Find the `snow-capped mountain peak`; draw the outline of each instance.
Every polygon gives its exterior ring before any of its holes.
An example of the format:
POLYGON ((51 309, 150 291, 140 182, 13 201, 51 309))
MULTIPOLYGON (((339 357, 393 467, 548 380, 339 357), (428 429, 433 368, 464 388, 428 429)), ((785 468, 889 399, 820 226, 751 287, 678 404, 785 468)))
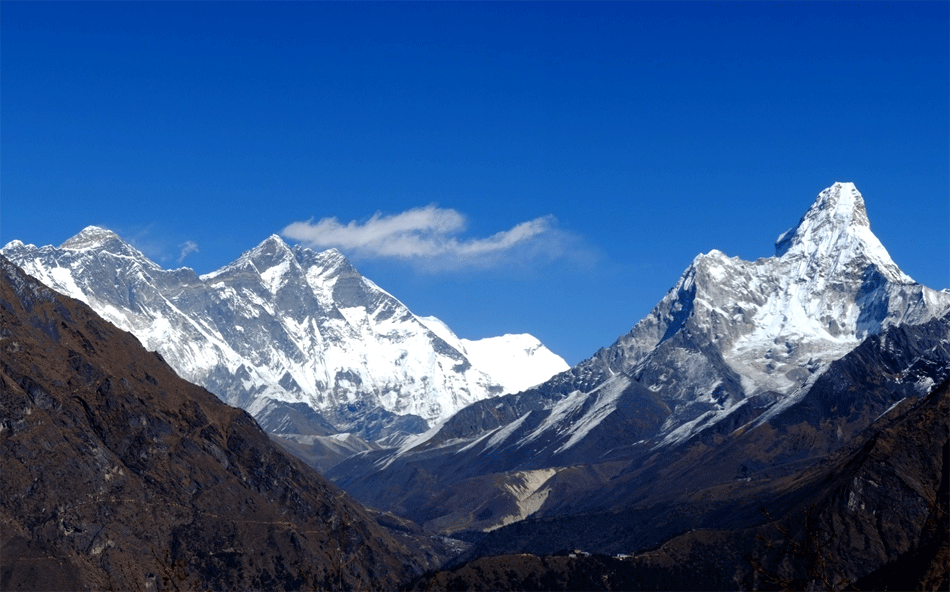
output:
MULTIPOLYGON (((870 228, 862 196, 851 183, 837 183, 821 192, 796 227, 779 237, 777 256, 748 261, 714 250, 696 257, 661 302, 628 333, 567 373, 554 377, 542 391, 592 393, 616 374, 631 377, 640 388, 660 396, 671 411, 658 435, 670 442, 688 436, 722 419, 751 400, 793 400, 833 362, 854 349, 862 340, 895 325, 923 324, 950 311, 950 295, 916 284, 896 266, 870 228)), ((558 429, 570 434, 571 427, 561 425, 558 429)))
POLYGON ((399 449, 349 458, 329 473, 354 495, 380 507, 423 508, 427 527, 487 531, 533 514, 547 518, 562 512, 584 514, 616 483, 624 484, 606 505, 649 499, 629 494, 643 483, 668 483, 686 470, 669 468, 680 462, 703 479, 717 472, 707 460, 729 458, 720 477, 727 484, 739 462, 767 466, 805 459, 816 442, 842 441, 848 429, 858 430, 912 392, 921 393, 946 375, 949 292, 938 292, 910 281, 894 264, 870 229, 863 198, 851 183, 838 183, 821 192, 797 226, 780 238, 776 256, 747 261, 713 250, 695 257, 676 283, 647 316, 609 347, 533 389, 470 406, 438 428, 409 440, 399 449), (537 474, 538 481, 512 505, 496 502, 510 499, 517 474, 537 474), (735 441, 781 415, 781 422, 756 433, 744 448, 732 447, 735 441), (394 483, 409 484, 410 491, 393 502, 394 483), (874 392, 884 381, 898 387, 892 393, 874 392), (598 475, 597 465, 614 467, 598 475), (419 474, 433 477, 421 485, 419 474), (858 347, 857 355, 839 362, 858 347))
POLYGON ((901 271, 893 261, 884 247, 871 230, 864 199, 853 183, 838 182, 821 192, 796 227, 785 232, 776 240, 776 256, 791 259, 804 259, 823 262, 825 266, 834 268, 851 264, 852 261, 862 267, 872 263, 892 281, 902 283, 913 283, 912 279, 901 271))
POLYGON ((254 248, 244 253, 238 261, 245 260, 251 262, 258 271, 263 273, 265 271, 294 259, 294 255, 290 247, 277 235, 271 235, 254 248))
POLYGON ((477 340, 461 339, 441 320, 433 316, 416 318, 446 343, 462 353, 477 367, 484 371, 501 384, 506 393, 517 393, 539 384, 554 375, 569 369, 569 365, 559 356, 553 353, 531 334, 507 334, 502 336, 485 338, 477 340))
POLYGON ((219 269, 201 276, 203 282, 224 275, 236 273, 242 269, 252 270, 258 274, 263 274, 274 267, 284 263, 288 265, 290 260, 294 258, 293 253, 288 245, 277 235, 272 235, 255 247, 243 253, 239 258, 219 269))
POLYGON ((160 269, 160 266, 152 261, 133 246, 122 239, 113 231, 97 226, 87 226, 82 231, 63 242, 59 248, 62 250, 74 252, 74 256, 80 256, 87 251, 93 251, 124 259, 149 269, 160 269))
POLYGON ((265 256, 285 257, 291 254, 291 249, 279 235, 272 234, 249 252, 249 257, 254 258, 265 256))
POLYGON ((568 364, 559 356, 550 351, 536 338, 529 334, 507 334, 502 336, 485 338, 478 340, 461 340, 466 355, 476 367, 482 368, 504 387, 505 392, 516 393, 537 385, 554 375, 569 369, 568 364))
POLYGON ((118 241, 122 242, 118 235, 107 229, 96 226, 88 226, 77 234, 63 242, 59 247, 63 249, 81 250, 98 247, 112 241, 118 241))
POLYGON ((300 267, 291 248, 277 235, 272 235, 256 247, 245 254, 246 259, 260 275, 262 284, 270 293, 275 295, 291 278, 300 274, 300 267))

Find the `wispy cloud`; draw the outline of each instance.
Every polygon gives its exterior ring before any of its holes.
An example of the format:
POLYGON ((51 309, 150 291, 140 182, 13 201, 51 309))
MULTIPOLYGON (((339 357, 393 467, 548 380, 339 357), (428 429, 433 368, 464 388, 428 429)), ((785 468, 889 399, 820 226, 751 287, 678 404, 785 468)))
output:
POLYGON ((180 265, 188 255, 192 253, 199 252, 198 246, 195 242, 191 241, 187 241, 179 245, 180 253, 177 261, 180 265))
POLYGON ((282 235, 314 248, 336 247, 348 254, 369 258, 390 258, 412 262, 430 270, 455 269, 466 267, 490 267, 506 263, 523 263, 529 260, 560 258, 566 256, 568 244, 578 244, 578 239, 559 229, 554 216, 544 216, 518 224, 513 227, 482 238, 468 238, 461 236, 467 226, 465 216, 455 210, 432 205, 391 215, 377 213, 365 222, 350 221, 344 225, 335 217, 291 223, 281 231, 282 235))

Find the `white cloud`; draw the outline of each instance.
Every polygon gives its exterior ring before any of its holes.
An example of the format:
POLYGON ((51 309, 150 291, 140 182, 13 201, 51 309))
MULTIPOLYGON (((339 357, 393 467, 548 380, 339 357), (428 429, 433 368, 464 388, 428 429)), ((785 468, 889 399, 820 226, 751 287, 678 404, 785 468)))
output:
POLYGON ((364 223, 353 221, 343 225, 335 217, 291 223, 280 232, 283 236, 314 248, 336 247, 347 254, 370 258, 392 258, 413 262, 430 269, 446 269, 466 267, 490 267, 502 263, 541 258, 552 259, 563 256, 566 243, 577 241, 556 227, 554 216, 546 216, 527 221, 484 238, 465 238, 461 236, 466 226, 465 217, 457 211, 431 205, 392 215, 377 213, 364 223))
POLYGON ((187 241, 179 245, 180 250, 180 254, 178 258, 178 263, 181 264, 185 257, 192 253, 199 251, 198 247, 196 243, 192 241, 187 241))

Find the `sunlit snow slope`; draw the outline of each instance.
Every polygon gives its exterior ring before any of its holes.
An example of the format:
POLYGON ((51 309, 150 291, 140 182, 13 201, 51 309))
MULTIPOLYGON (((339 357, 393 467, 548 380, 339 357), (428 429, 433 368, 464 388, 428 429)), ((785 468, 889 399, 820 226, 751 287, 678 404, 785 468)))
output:
POLYGON ((536 338, 528 334, 509 334, 477 340, 460 339, 441 321, 434 317, 418 317, 422 322, 445 341, 466 355, 474 366, 484 371, 500 384, 506 393, 514 393, 519 392, 543 382, 552 376, 569 368, 568 364, 559 356, 550 351, 536 338))

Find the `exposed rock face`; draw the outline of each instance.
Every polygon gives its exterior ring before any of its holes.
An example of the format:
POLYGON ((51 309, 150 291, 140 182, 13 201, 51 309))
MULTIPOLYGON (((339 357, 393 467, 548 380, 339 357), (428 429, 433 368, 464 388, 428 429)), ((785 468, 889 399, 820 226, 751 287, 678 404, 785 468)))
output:
POLYGON ((287 245, 274 235, 224 268, 200 277, 189 269, 164 270, 109 230, 90 226, 58 247, 25 245, 16 240, 3 247, 3 255, 50 287, 85 302, 112 323, 135 334, 149 350, 158 351, 181 376, 212 391, 228 403, 248 410, 270 433, 307 436, 314 430, 353 433, 366 441, 389 441, 423 431, 471 402, 501 394, 506 386, 532 386, 567 368, 567 364, 530 336, 507 336, 491 341, 492 356, 482 355, 483 343, 460 340, 439 319, 415 317, 403 304, 362 275, 335 249, 319 252, 287 245), (527 384, 509 379, 513 366, 532 379, 527 384), (466 345, 479 355, 479 365, 467 358, 466 345), (312 410, 304 422, 299 403, 312 410))
POLYGON ((775 257, 748 262, 715 251, 698 256, 653 311, 613 344, 579 365, 526 392, 475 402, 435 429, 390 450, 366 451, 347 459, 327 474, 359 499, 398 511, 446 532, 495 529, 514 516, 524 515, 528 506, 510 493, 512 472, 554 470, 554 474, 534 491, 530 515, 542 516, 609 508, 655 495, 669 497, 672 466, 677 468, 676 479, 684 489, 731 479, 743 462, 747 472, 820 457, 834 450, 901 398, 921 395, 943 377, 948 358, 950 294, 919 285, 902 273, 870 230, 863 199, 851 183, 838 183, 821 192, 798 225, 778 238, 775 257), (719 475, 705 463, 728 443, 735 465, 719 475), (834 365, 865 342, 867 359, 855 358, 847 365, 834 365), (852 396, 850 389, 867 389, 873 384, 875 396, 852 396), (700 454, 696 442, 713 450, 700 454), (884 378, 876 363, 889 368, 884 378))
POLYGON ((226 405, 206 390, 183 381, 157 354, 147 352, 135 337, 112 326, 84 304, 51 291, 0 256, 0 507, 2 562, 1 589, 113 589, 136 590, 199 589, 385 589, 438 563, 438 549, 430 544, 428 557, 411 553, 419 536, 395 538, 339 489, 273 443, 246 412, 226 405))

